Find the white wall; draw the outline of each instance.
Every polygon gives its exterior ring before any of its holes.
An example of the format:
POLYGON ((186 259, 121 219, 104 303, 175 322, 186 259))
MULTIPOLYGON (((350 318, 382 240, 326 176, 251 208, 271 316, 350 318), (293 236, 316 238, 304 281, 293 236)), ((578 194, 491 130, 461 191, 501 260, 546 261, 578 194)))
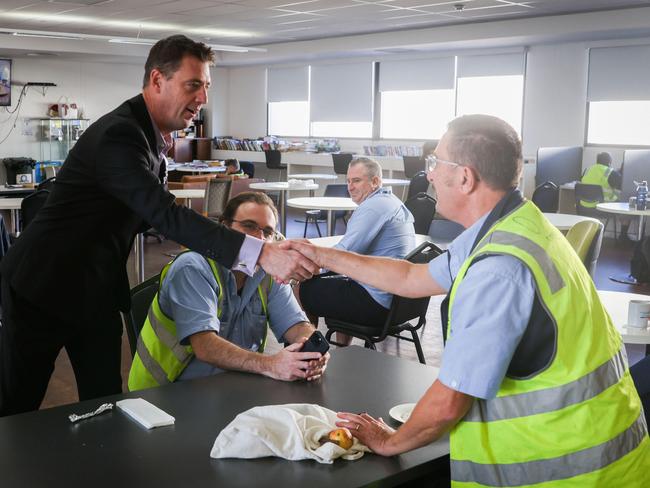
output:
MULTIPOLYGON (((41 156, 36 123, 30 123, 34 136, 22 135, 23 123, 33 117, 46 117, 47 107, 65 97, 71 102, 77 103, 84 117, 95 120, 127 99, 139 93, 141 89, 143 67, 127 64, 107 64, 67 60, 14 58, 13 64, 12 80, 23 82, 33 81, 57 83, 56 87, 48 88, 44 97, 39 88, 30 88, 24 97, 17 124, 10 136, 0 146, 0 158, 15 156, 27 156, 38 160, 41 156)), ((16 117, 0 112, 0 141, 8 134, 16 117)), ((21 87, 14 86, 12 92, 12 111, 16 106, 21 87)))

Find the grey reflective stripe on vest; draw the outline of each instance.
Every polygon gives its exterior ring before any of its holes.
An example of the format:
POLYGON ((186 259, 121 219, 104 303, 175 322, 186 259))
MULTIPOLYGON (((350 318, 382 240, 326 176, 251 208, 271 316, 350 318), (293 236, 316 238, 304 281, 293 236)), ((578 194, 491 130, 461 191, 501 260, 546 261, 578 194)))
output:
POLYGON ((148 314, 148 318, 152 329, 160 342, 170 350, 171 350, 175 357, 181 364, 185 364, 193 355, 192 353, 188 353, 186 349, 179 342, 176 336, 169 331, 165 326, 158 321, 153 311, 153 307, 150 307, 148 314))
POLYGON ((485 246, 491 243, 501 245, 510 245, 526 252, 532 256, 538 263, 549 285, 552 295, 563 288, 565 284, 555 265, 546 251, 539 245, 533 241, 523 236, 508 232, 497 230, 490 234, 480 243, 476 249, 477 253, 485 246))
POLYGON ((597 446, 554 458, 520 463, 502 464, 482 464, 469 461, 459 461, 451 460, 451 477, 453 481, 462 482, 473 482, 490 486, 516 486, 534 484, 565 479, 592 472, 605 467, 633 451, 644 439, 647 433, 643 411, 640 416, 624 431, 616 437, 597 446))
POLYGON ((139 358, 145 368, 159 385, 164 385, 170 383, 166 373, 161 366, 151 355, 142 338, 142 334, 140 334, 138 338, 136 351, 139 358))
POLYGON ((626 371, 624 351, 621 349, 615 356, 591 372, 576 380, 561 386, 524 393, 485 400, 476 400, 462 421, 475 422, 483 422, 504 420, 556 411, 566 407, 586 401, 598 395, 621 380, 626 371))

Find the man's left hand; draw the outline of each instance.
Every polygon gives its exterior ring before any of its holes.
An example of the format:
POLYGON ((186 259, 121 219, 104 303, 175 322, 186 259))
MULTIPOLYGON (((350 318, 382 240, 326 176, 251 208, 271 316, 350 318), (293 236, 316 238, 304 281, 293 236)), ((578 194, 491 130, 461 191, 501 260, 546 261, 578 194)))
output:
POLYGON ((319 359, 310 361, 309 367, 306 371, 307 374, 306 379, 308 381, 313 381, 319 379, 324 373, 331 355, 327 352, 319 359))

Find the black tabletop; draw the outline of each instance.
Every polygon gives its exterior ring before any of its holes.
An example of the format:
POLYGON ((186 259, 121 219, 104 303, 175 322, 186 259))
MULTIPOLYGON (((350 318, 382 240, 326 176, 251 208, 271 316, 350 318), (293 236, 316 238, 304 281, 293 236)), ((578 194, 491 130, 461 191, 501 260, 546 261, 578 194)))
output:
POLYGON ((258 375, 231 372, 148 390, 109 397, 0 419, 0 487, 67 486, 200 487, 313 487, 396 486, 435 471, 448 462, 448 439, 390 459, 370 454, 357 461, 337 460, 329 466, 312 461, 288 461, 276 458, 266 458, 253 460, 211 459, 209 453, 218 434, 239 413, 255 406, 291 403, 315 403, 334 410, 365 411, 389 421, 388 409, 398 404, 417 401, 438 375, 436 368, 353 346, 333 351, 327 373, 315 383, 275 381, 258 375), (70 413, 83 413, 94 410, 102 402, 141 396, 176 418, 175 426, 145 430, 118 409, 73 425, 67 418, 70 413))

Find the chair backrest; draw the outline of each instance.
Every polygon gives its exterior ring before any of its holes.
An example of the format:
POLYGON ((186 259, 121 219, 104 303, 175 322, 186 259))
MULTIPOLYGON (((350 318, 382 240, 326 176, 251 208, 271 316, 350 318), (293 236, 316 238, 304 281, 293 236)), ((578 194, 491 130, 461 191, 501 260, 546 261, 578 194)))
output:
POLYGON ((466 229, 463 226, 455 222, 444 219, 434 219, 431 223, 427 233, 433 242, 445 242, 447 243, 452 241, 466 229))
POLYGON ((37 189, 38 190, 49 190, 51 191, 53 187, 56 180, 55 176, 48 178, 38 184, 37 189))
POLYGON ((243 172, 250 178, 254 178, 255 172, 255 166, 253 162, 249 161, 240 161, 240 167, 243 172))
POLYGON ((434 216, 437 202, 433 197, 425 193, 419 193, 406 201, 405 204, 406 208, 410 211, 414 218, 414 222, 415 232, 418 234, 427 234, 434 216))
POLYGON ((586 220, 577 223, 569 229, 566 235, 567 239, 585 266, 589 273, 593 278, 601 247, 604 229, 602 222, 594 220, 586 220))
POLYGON ((264 150, 266 163, 267 168, 274 169, 283 169, 281 161, 282 155, 279 150, 264 150))
POLYGON ((216 178, 209 181, 207 186, 203 210, 204 214, 210 217, 219 217, 223 211, 229 198, 232 181, 231 179, 222 179, 216 178))
POLYGON ((539 185, 546 181, 550 181, 559 186, 565 183, 579 180, 582 172, 582 160, 583 148, 580 146, 570 146, 568 147, 542 147, 538 149, 537 158, 535 182, 539 185))
POLYGON ((237 179, 233 180, 231 185, 229 199, 231 199, 241 193, 250 191, 254 191, 263 192, 263 190, 250 189, 250 185, 253 183, 262 183, 266 180, 259 178, 245 178, 243 179, 237 179))
POLYGON ((353 153, 332 153, 331 156, 332 156, 334 171, 337 174, 342 174, 346 175, 347 173, 348 167, 353 158, 353 153))
POLYGON ((643 150, 625 150, 624 153, 622 169, 622 177, 621 198, 623 202, 630 197, 636 195, 636 185, 634 181, 640 182, 644 180, 650 182, 650 150, 645 149, 643 150))
POLYGON ((138 337, 143 326, 149 309, 153 299, 159 287, 160 275, 152 277, 131 289, 131 307, 128 313, 122 313, 132 355, 133 356, 136 350, 138 337))
POLYGON ((417 173, 421 171, 425 171, 425 164, 423 158, 419 156, 403 156, 404 171, 406 178, 410 179, 414 177, 417 173))
POLYGON ((559 189, 557 185, 550 181, 546 181, 538 186, 533 193, 532 198, 533 203, 543 212, 556 213, 559 205, 559 189))
POLYGON ((427 179, 427 175, 425 171, 419 171, 412 177, 408 189, 407 196, 407 200, 413 197, 419 193, 426 193, 429 187, 429 182, 427 179))
POLYGON ((576 211, 578 215, 585 215, 592 216, 599 215, 599 211, 593 207, 586 207, 581 204, 582 201, 587 202, 604 202, 603 188, 599 185, 594 184, 576 183, 574 192, 575 194, 575 199, 576 211))
MULTIPOLYGON (((386 323, 390 326, 398 325, 418 317, 419 319, 418 327, 424 324, 430 298, 429 296, 418 298, 408 298, 395 295, 394 294, 386 323)), ((439 248, 430 242, 424 242, 404 258, 410 262, 420 264, 426 264, 440 254, 439 248)))
POLYGON ((201 182, 205 183, 217 177, 215 174, 207 174, 205 175, 183 175, 181 178, 181 183, 192 183, 201 182))
POLYGON ((39 190, 24 198, 21 203, 22 228, 23 230, 31 223, 45 203, 51 191, 43 189, 44 190, 39 190))
MULTIPOLYGON (((328 197, 341 197, 348 198, 350 195, 346 184, 328 184, 325 188, 323 196, 328 197)), ((334 219, 338 219, 344 217, 348 211, 342 210, 338 210, 333 212, 334 219)), ((327 211, 321 211, 317 219, 324 220, 327 218, 327 211)))

